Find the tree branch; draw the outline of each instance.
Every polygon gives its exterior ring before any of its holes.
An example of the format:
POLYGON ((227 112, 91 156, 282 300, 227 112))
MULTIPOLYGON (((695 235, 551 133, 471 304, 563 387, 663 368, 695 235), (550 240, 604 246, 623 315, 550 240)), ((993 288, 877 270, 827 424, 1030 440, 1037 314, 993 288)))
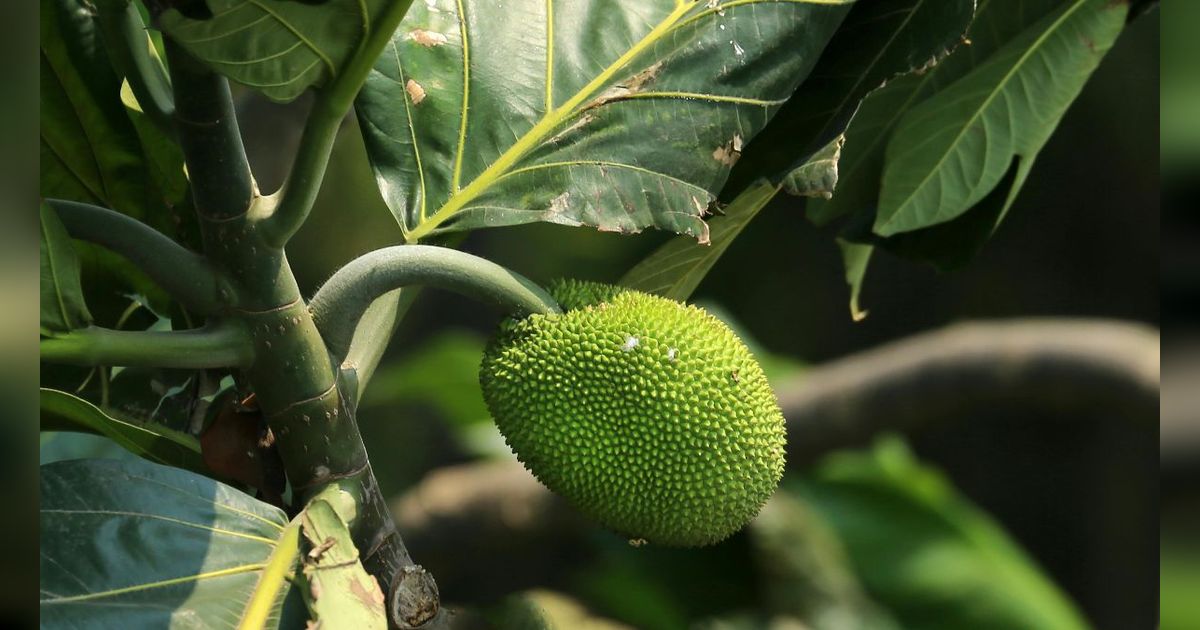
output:
POLYGON ((384 294, 400 288, 415 285, 433 286, 476 298, 517 314, 556 313, 559 309, 554 299, 532 281, 485 259, 454 249, 423 245, 405 245, 380 249, 361 256, 340 269, 320 289, 310 302, 309 307, 330 351, 339 358, 346 356, 358 323, 369 306, 384 294))
POLYGON ((225 281, 204 257, 190 251, 151 227, 127 215, 88 204, 47 198, 46 203, 56 211, 71 237, 100 245, 126 258, 145 273, 185 307, 201 315, 208 315, 218 311, 232 296, 225 281))
POLYGON ((174 104, 169 80, 160 62, 151 55, 146 29, 137 5, 131 0, 122 2, 98 2, 99 21, 104 34, 106 47, 115 67, 125 76, 142 110, 152 122, 166 133, 173 135, 172 118, 174 114, 174 104))
POLYGON ((88 366, 100 365, 134 367, 141 366, 192 369, 242 367, 249 366, 253 359, 252 345, 248 334, 241 327, 228 323, 193 330, 164 332, 150 331, 121 331, 92 326, 41 340, 40 345, 41 359, 46 362, 88 366))
POLYGON ((375 62, 389 42, 393 34, 411 5, 412 0, 393 0, 373 26, 373 30, 326 90, 319 92, 309 115, 291 170, 282 190, 279 203, 270 216, 263 221, 266 240, 275 247, 282 248, 307 219, 319 192, 337 133, 375 62))
POLYGON ((1120 413, 1137 421, 1156 422, 1159 405, 1159 332, 1144 325, 1103 320, 1039 319, 960 324, 905 339, 825 364, 775 387, 789 427, 788 464, 803 464, 835 449, 867 443, 871 436, 886 430, 913 431, 969 416, 972 410, 1003 404, 1020 403, 1037 408, 1120 413))
POLYGON ((208 220, 225 220, 246 214, 257 193, 242 141, 227 80, 204 66, 168 37, 164 42, 171 67, 172 87, 175 99, 175 121, 179 140, 185 156, 194 201, 201 217, 208 220))

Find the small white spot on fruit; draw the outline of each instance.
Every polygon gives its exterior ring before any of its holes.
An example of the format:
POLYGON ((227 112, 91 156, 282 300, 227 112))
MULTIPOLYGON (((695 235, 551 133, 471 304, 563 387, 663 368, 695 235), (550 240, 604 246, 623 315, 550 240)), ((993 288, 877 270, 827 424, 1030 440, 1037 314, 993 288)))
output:
POLYGON ((628 336, 625 341, 621 349, 626 352, 630 352, 638 346, 640 342, 639 338, 635 336, 628 336))
POLYGON ((675 348, 668 348, 667 355, 668 360, 673 363, 676 362, 677 358, 678 350, 675 348))

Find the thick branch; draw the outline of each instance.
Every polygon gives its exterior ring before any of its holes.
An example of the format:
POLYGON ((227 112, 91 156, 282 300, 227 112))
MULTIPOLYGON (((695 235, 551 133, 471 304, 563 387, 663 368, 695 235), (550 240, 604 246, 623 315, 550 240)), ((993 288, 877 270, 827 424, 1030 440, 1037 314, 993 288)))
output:
POLYGON ((171 67, 172 86, 175 98, 175 119, 179 140, 185 156, 194 201, 201 216, 209 220, 222 220, 243 215, 247 212, 256 193, 249 165, 242 142, 227 80, 208 69, 167 37, 166 49, 171 67))
POLYGON ((364 41, 359 49, 326 90, 319 93, 307 121, 295 159, 281 194, 280 202, 264 225, 267 242, 281 249, 303 224, 311 210, 318 194, 338 130, 375 62, 389 42, 413 0, 393 0, 372 26, 373 30, 364 41))
POLYGON ((104 365, 134 367, 141 366, 190 369, 245 367, 254 360, 250 338, 240 326, 229 323, 193 330, 163 332, 141 331, 124 331, 93 327, 84 328, 41 340, 40 345, 41 359, 46 362, 90 366, 104 365))
POLYGON ((126 258, 187 308, 201 315, 213 314, 230 298, 229 291, 221 277, 202 256, 190 251, 151 227, 129 216, 92 205, 65 200, 47 199, 47 203, 56 211, 70 235, 74 238, 102 246, 126 258))
POLYGON ((911 431, 970 416, 972 410, 1016 403, 1036 408, 1123 414, 1133 420, 1152 422, 1159 416, 1159 332, 1144 325, 1100 320, 1047 319, 961 324, 892 343, 823 365, 776 387, 789 427, 789 463, 804 463, 834 449, 866 443, 872 435, 887 430, 911 431))
POLYGON ((98 6, 99 20, 104 34, 106 47, 114 64, 127 80, 142 110, 154 124, 170 135, 174 132, 171 122, 174 112, 174 103, 171 93, 170 83, 161 64, 151 53, 146 28, 136 3, 130 0, 123 3, 100 2, 98 6))
POLYGON ((315 321, 331 352, 338 357, 346 356, 358 323, 369 306, 384 294, 403 287, 421 285, 449 290, 493 304, 515 314, 554 313, 559 311, 557 304, 544 290, 528 279, 488 260, 450 248, 420 245, 405 245, 380 249, 361 256, 340 269, 316 294, 309 305, 315 321))

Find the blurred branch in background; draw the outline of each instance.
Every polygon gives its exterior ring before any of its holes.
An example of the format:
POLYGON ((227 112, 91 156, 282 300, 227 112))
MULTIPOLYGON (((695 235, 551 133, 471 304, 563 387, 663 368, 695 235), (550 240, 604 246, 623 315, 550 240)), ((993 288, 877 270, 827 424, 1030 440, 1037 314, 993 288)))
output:
POLYGON ((929 428, 941 422, 969 419, 972 411, 1000 403, 1021 403, 1049 411, 1102 412, 1120 415, 1134 421, 1152 423, 1159 413, 1159 331, 1146 325, 1103 320, 1035 319, 959 324, 855 354, 812 370, 776 387, 793 439, 789 439, 789 464, 805 464, 834 449, 866 443, 871 436, 885 430, 912 431, 929 428))

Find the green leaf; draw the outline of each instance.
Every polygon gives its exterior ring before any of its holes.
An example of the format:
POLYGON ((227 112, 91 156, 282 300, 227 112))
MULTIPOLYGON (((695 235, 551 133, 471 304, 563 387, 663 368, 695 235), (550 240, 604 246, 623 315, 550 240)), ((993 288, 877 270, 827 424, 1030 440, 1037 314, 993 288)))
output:
POLYGON ((735 192, 759 176, 779 177, 811 161, 811 155, 830 145, 844 133, 864 97, 897 76, 928 67, 948 54, 962 39, 974 14, 975 0, 875 0, 855 4, 795 97, 788 101, 734 168, 727 190, 735 192))
POLYGON ((825 225, 840 217, 857 213, 874 212, 877 205, 887 143, 898 123, 909 110, 966 74, 1027 27, 1048 14, 1062 0, 980 0, 968 33, 970 43, 922 72, 898 77, 870 93, 862 101, 847 131, 847 143, 842 152, 839 171, 841 187, 831 200, 810 200, 807 205, 809 218, 818 225, 825 225))
POLYGON ((182 200, 184 192, 180 185, 183 176, 182 155, 162 133, 146 135, 147 146, 158 162, 150 166, 138 131, 121 97, 123 79, 112 70, 94 7, 83 0, 44 0, 41 4, 41 195, 86 202, 108 207, 151 223, 170 234, 177 230, 177 217, 165 211, 182 200), (170 183, 153 173, 170 173, 170 183))
POLYGON ((80 265, 71 240, 57 214, 43 201, 40 206, 40 324, 43 335, 67 331, 86 326, 92 319, 85 303, 82 290, 80 265))
POLYGON ((556 3, 543 0, 513 0, 502 3, 466 0, 433 0, 413 6, 358 97, 356 108, 380 189, 409 242, 441 232, 542 221, 629 233, 652 226, 709 241, 708 228, 702 219, 746 142, 758 133, 806 75, 849 7, 848 0, 760 0, 690 1, 603 0, 592 3, 556 3))
POLYGON ((71 431, 92 433, 109 438, 132 453, 153 462, 182 468, 203 474, 207 472, 202 459, 198 441, 191 436, 159 425, 137 422, 119 417, 116 412, 103 410, 87 401, 68 393, 52 389, 40 388, 41 431, 71 431))
POLYGON ((654 251, 626 273, 619 281, 620 285, 680 301, 686 301, 733 241, 766 204, 775 196, 780 188, 765 180, 761 180, 741 194, 727 207, 722 215, 709 221, 710 243, 703 245, 688 237, 675 237, 654 251))
POLYGON ((1002 180, 1015 156, 1018 160, 1014 189, 1019 189, 1039 151, 1125 24, 1128 3, 1105 0, 1072 0, 1028 28, 961 79, 906 113, 888 144, 875 232, 885 237, 953 220, 984 198, 1002 180))
POLYGON ((316 3, 291 0, 206 0, 212 16, 204 19, 189 18, 173 8, 161 17, 162 29, 177 43, 218 72, 241 84, 258 89, 270 99, 283 102, 292 100, 310 86, 322 86, 335 77, 373 27, 373 19, 382 12, 388 0, 328 0, 316 3))
POLYGON ((308 547, 303 560, 304 596, 313 620, 319 624, 364 630, 386 630, 388 626, 384 609, 385 598, 375 578, 367 573, 359 560, 359 554, 342 514, 354 509, 354 501, 347 493, 335 487, 321 493, 310 502, 299 517, 308 547))
POLYGON ((783 177, 782 188, 791 195, 810 197, 830 198, 836 188, 838 177, 838 164, 842 147, 844 143, 844 135, 839 135, 803 160, 794 165, 783 177))
POLYGON ((43 628, 133 628, 206 627, 215 624, 253 628, 276 627, 288 586, 285 577, 296 569, 299 553, 299 525, 290 524, 284 512, 224 485, 195 474, 142 461, 78 460, 49 464, 41 468, 41 504, 40 619, 43 628))
POLYGON ((869 312, 860 307, 860 294, 869 262, 874 250, 874 246, 855 243, 838 237, 836 241, 842 257, 846 283, 850 290, 849 306, 852 319, 857 322, 865 319, 869 312))
MULTIPOLYGON (((112 69, 94 4, 81 0, 44 0, 41 4, 41 42, 40 191, 42 196, 85 202, 107 207, 138 219, 192 247, 198 245, 198 231, 187 201, 187 184, 180 148, 161 131, 150 124, 145 115, 133 108, 137 101, 122 97, 124 79, 112 69)), ((165 294, 126 260, 106 250, 86 243, 76 243, 90 304, 98 321, 110 325, 109 315, 123 307, 116 300, 122 293, 138 293, 155 297, 158 303, 166 300, 165 294)))
POLYGON ((868 594, 887 609, 904 628, 911 630, 971 629, 976 630, 1073 630, 1087 627, 1076 608, 991 519, 959 495, 941 474, 920 464, 899 439, 885 439, 868 452, 840 452, 825 459, 808 478, 784 483, 808 502, 834 528, 868 594))

